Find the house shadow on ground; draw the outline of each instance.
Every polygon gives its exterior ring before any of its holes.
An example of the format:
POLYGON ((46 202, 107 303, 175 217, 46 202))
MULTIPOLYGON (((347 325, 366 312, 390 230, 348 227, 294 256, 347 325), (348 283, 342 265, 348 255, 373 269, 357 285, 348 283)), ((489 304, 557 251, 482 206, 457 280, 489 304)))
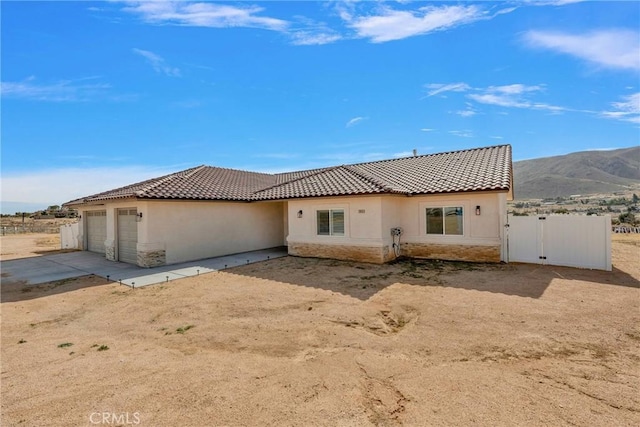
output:
POLYGON ((383 265, 312 258, 302 258, 290 256, 262 263, 232 268, 224 271, 235 274, 332 291, 365 301, 387 287, 396 283, 401 283, 418 286, 445 287, 503 294, 528 298, 540 298, 554 279, 576 280, 607 285, 640 288, 640 281, 626 272, 614 267, 612 272, 543 265, 512 263, 508 264, 455 262, 434 260, 402 259, 383 265))
POLYGON ((41 284, 30 285, 22 281, 7 281, 3 280, 0 289, 0 302, 5 303, 18 302, 60 294, 98 286, 102 286, 114 283, 101 277, 91 274, 83 276, 63 279, 41 284))

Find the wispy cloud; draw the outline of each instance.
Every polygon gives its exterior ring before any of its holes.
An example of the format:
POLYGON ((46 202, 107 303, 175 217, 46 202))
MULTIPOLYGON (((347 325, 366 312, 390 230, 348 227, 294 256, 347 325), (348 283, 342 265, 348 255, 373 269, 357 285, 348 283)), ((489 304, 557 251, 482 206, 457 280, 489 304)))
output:
POLYGON ((279 31, 283 31, 289 26, 289 22, 280 19, 258 15, 265 9, 258 6, 240 4, 236 3, 232 5, 219 3, 175 1, 170 2, 158 1, 142 1, 138 2, 128 2, 124 9, 125 11, 136 15, 146 22, 161 25, 174 25, 221 28, 234 27, 248 27, 279 31))
POLYGON ((476 93, 467 94, 469 98, 479 103, 514 108, 519 108, 545 110, 556 113, 568 110, 566 108, 539 102, 534 102, 528 99, 527 94, 543 91, 545 87, 538 85, 531 86, 520 84, 512 84, 501 86, 491 86, 485 89, 481 89, 476 93))
POLYGON ((475 137, 472 131, 470 130, 453 130, 448 132, 449 133, 455 136, 469 138, 475 137))
POLYGON ((368 119, 368 117, 357 117, 350 119, 345 126, 347 127, 351 127, 363 121, 368 119))
POLYGON ((456 114, 462 117, 470 117, 474 116, 478 113, 477 112, 474 107, 471 103, 467 102, 466 104, 466 108, 464 110, 460 110, 453 112, 456 114))
POLYGON ((465 83, 453 83, 447 84, 433 83, 431 84, 425 84, 424 87, 428 89, 426 97, 429 97, 443 93, 451 91, 456 92, 462 92, 467 91, 472 88, 465 83))
POLYGON ((335 32, 329 30, 325 31, 298 30, 291 33, 291 37, 293 45, 321 45, 333 43, 342 39, 342 36, 335 32))
POLYGON ((157 73, 166 74, 164 75, 170 76, 177 77, 181 75, 179 68, 172 67, 166 64, 165 60, 160 56, 154 53, 149 51, 136 48, 132 48, 132 52, 145 58, 157 73))
POLYGON ((339 32, 333 29, 324 22, 318 21, 302 16, 295 16, 295 23, 292 23, 288 31, 293 45, 321 45, 333 43, 342 39, 344 37, 339 32))
POLYGON ((431 132, 435 130, 436 129, 428 128, 421 128, 420 130, 423 132, 431 132))
POLYGON ((640 33, 636 31, 620 29, 611 29, 609 30, 602 30, 581 34, 571 34, 562 32, 546 31, 530 31, 524 34, 525 43, 533 47, 547 49, 580 58, 594 64, 604 67, 617 69, 640 70, 640 33))
POLYGON ((19 82, 2 82, 0 93, 3 98, 15 98, 42 101, 55 102, 83 102, 93 100, 107 96, 107 92, 111 85, 99 82, 93 82, 99 77, 91 77, 73 80, 62 80, 52 83, 40 83, 36 81, 35 77, 31 77, 19 82))
POLYGON ((379 14, 361 17, 345 16, 348 20, 348 25, 355 30, 359 37, 370 39, 373 43, 381 43, 444 30, 488 18, 489 14, 480 7, 473 5, 466 6, 454 5, 446 5, 442 6, 425 6, 414 11, 402 10, 395 10, 388 7, 382 7, 379 14))
POLYGON ((640 92, 623 97, 623 101, 614 102, 610 105, 614 108, 609 111, 605 111, 601 113, 603 117, 640 124, 640 92))
MULTIPOLYGON (((445 92, 469 92, 464 96, 478 103, 514 108, 523 108, 545 110, 556 113, 569 110, 566 108, 539 102, 535 102, 529 99, 531 95, 545 90, 544 85, 533 85, 515 84, 496 86, 491 86, 484 88, 480 88, 472 87, 465 83, 457 82, 459 83, 443 84, 439 83, 425 84, 424 87, 428 89, 427 97, 436 95, 445 92)), ((466 117, 476 116, 477 112, 473 105, 467 102, 465 109, 452 112, 465 118, 466 117)))

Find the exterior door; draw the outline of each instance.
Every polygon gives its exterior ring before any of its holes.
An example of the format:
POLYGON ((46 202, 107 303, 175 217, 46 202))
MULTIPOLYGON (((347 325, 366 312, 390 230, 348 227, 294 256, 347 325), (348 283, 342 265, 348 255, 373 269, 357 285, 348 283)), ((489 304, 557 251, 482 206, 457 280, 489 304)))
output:
POLYGON ((119 209, 118 212, 117 222, 118 238, 118 260, 126 263, 137 264, 137 243, 138 239, 137 226, 137 209, 119 209))
POLYGON ((105 252, 105 242, 107 234, 106 232, 107 228, 106 215, 106 211, 85 211, 87 238, 87 250, 93 252, 104 254, 105 252))

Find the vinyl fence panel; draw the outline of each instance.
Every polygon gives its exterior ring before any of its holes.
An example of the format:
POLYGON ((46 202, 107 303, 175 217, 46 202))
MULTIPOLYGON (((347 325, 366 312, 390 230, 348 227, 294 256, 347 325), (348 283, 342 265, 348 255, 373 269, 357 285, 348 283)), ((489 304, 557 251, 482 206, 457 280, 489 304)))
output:
POLYGON ((80 249, 79 234, 79 223, 73 223, 60 226, 61 249, 80 249))
POLYGON ((509 261, 555 265, 604 270, 611 271, 611 216, 553 215, 547 215, 523 217, 514 217, 509 214, 508 219, 509 226, 508 235, 509 261))

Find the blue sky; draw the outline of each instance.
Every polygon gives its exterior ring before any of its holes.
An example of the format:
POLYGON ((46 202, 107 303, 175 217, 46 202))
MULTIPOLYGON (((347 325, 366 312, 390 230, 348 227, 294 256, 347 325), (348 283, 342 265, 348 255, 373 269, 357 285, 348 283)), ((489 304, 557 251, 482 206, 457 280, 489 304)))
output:
POLYGON ((2 2, 2 213, 36 209, 201 164, 258 171, 279 172, 405 156, 415 149, 421 154, 509 143, 514 147, 514 161, 580 151, 638 146, 640 133, 640 3, 634 2, 539 1, 531 2, 372 2, 257 1, 253 2, 2 2))

